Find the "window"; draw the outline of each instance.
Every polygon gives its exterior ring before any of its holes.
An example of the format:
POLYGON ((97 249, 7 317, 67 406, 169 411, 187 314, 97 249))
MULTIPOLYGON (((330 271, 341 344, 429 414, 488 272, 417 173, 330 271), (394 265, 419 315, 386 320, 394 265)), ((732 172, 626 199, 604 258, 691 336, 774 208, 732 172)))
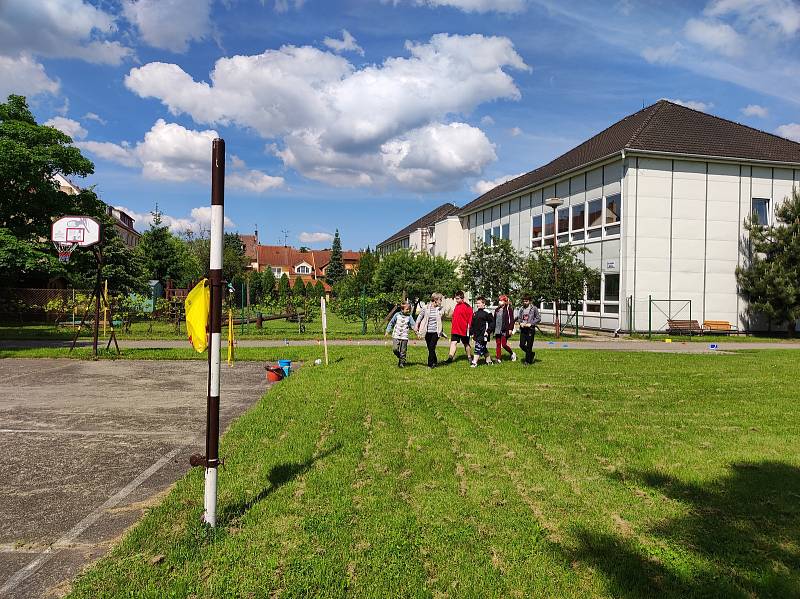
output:
POLYGON ((542 239, 543 232, 542 223, 543 225, 542 215, 537 215, 532 218, 532 237, 534 246, 539 245, 538 240, 542 239))
POLYGON ((492 245, 492 234, 491 229, 486 229, 484 232, 484 244, 490 246, 492 245))
POLYGON ((596 199, 588 202, 588 228, 596 227, 602 225, 602 198, 596 199))
POLYGON ((544 224, 545 236, 548 237, 554 235, 555 229, 555 219, 554 215, 552 211, 547 211, 544 215, 544 224))
POLYGON ((282 268, 280 267, 271 267, 271 269, 274 275, 280 277, 282 274, 282 268))
POLYGON ((590 280, 587 285, 587 294, 586 292, 587 301, 595 301, 599 302, 600 298, 600 279, 601 278, 597 277, 590 280))
POLYGON ((572 206, 572 230, 577 231, 581 230, 585 228, 585 204, 582 203, 577 205, 572 206))
POLYGON ((557 214, 558 217, 557 228, 559 234, 567 233, 569 230, 569 220, 570 222, 569 213, 569 207, 562 207, 558 209, 557 214))
POLYGON ((619 302, 619 291, 620 275, 616 273, 607 273, 605 276, 604 301, 619 302))
POLYGON ((620 222, 621 214, 621 194, 614 194, 606 197, 606 214, 605 223, 607 224, 620 222))
POLYGON ((770 200, 762 198, 752 198, 752 217, 754 222, 763 225, 769 225, 769 206, 770 200))
POLYGON ((492 237, 495 238, 501 238, 501 230, 500 226, 495 226, 492 231, 492 237))
POLYGON ((295 268, 295 270, 297 274, 310 274, 311 272, 311 268, 307 265, 301 265, 295 268))
POLYGON ((506 239, 506 240, 510 239, 510 225, 508 224, 503 224, 501 228, 501 236, 500 234, 501 239, 506 239))

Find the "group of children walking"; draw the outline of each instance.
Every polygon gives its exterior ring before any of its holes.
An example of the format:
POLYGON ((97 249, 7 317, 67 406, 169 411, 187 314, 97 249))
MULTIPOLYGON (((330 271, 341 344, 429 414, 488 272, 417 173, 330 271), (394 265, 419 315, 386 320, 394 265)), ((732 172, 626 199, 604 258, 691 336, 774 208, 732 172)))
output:
MULTIPOLYGON (((536 326, 541 320, 538 308, 532 303, 530 296, 524 296, 522 308, 513 309, 506 294, 498 297, 498 306, 492 311, 487 308, 487 299, 481 296, 477 297, 475 312, 464 298, 464 293, 459 291, 453 296, 456 303, 452 317, 448 363, 453 361, 459 345, 463 345, 471 366, 475 368, 482 357, 488 365, 493 364, 489 350, 490 338, 495 339, 495 361, 500 364, 504 350, 508 353, 512 362, 517 360, 517 356, 507 342, 517 329, 520 335, 520 347, 525 355, 523 363, 531 366, 536 358, 533 346, 536 326), (475 342, 474 352, 471 343, 472 338, 475 342)), ((428 368, 435 368, 438 364, 436 349, 439 338, 444 337, 442 321, 443 312, 442 305, 444 295, 434 292, 429 303, 424 306, 416 318, 411 313, 411 303, 405 300, 386 327, 386 335, 392 334, 393 351, 398 359, 398 367, 405 368, 409 335, 412 330, 420 337, 424 337, 428 351, 428 368)))

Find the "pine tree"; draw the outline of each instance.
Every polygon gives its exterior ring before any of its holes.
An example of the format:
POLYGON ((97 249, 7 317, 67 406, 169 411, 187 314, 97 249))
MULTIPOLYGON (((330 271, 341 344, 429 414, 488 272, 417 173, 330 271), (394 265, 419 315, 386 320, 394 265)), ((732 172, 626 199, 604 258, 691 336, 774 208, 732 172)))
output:
POLYGON ((329 285, 333 286, 334 285, 345 277, 346 273, 343 261, 342 254, 341 240, 338 229, 335 232, 334 238, 332 244, 330 261, 326 270, 326 279, 329 285))
POLYGON ((292 294, 291 291, 290 282, 287 274, 285 272, 281 277, 278 282, 277 289, 277 294, 280 301, 284 302, 290 299, 292 294))
POLYGON ((735 269, 740 294, 747 302, 746 313, 752 317, 760 315, 768 319, 770 324, 780 325, 787 324, 790 337, 795 333, 795 322, 800 316, 800 238, 800 189, 795 188, 791 196, 775 209, 776 224, 770 225, 760 224, 754 215, 745 219, 744 226, 749 235, 749 240, 745 243, 748 254, 744 265, 735 269))

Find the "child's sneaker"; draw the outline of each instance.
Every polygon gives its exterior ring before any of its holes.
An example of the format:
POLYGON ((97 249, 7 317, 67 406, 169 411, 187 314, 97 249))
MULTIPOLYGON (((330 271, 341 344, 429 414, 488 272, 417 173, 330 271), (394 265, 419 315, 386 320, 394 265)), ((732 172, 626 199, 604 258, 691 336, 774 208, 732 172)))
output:
POLYGON ((498 357, 495 361, 496 364, 501 364, 502 362, 503 361, 499 358, 498 357))
POLYGON ((470 365, 471 368, 477 368, 477 363, 473 362, 470 365))
POLYGON ((511 357, 511 361, 514 362, 518 359, 517 358, 516 354, 512 352, 511 357))

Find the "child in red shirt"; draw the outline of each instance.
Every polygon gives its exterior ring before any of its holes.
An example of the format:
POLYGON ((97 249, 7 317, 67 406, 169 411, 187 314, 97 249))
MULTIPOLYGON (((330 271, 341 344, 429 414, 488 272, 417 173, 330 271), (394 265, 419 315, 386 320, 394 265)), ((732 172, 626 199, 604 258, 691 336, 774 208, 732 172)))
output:
POLYGON ((458 291, 454 297, 456 304, 452 315, 451 332, 451 340, 449 354, 447 361, 448 363, 454 360, 459 342, 463 344, 469 360, 471 361, 473 354, 470 342, 470 338, 473 313, 471 306, 464 301, 464 291, 458 291))

